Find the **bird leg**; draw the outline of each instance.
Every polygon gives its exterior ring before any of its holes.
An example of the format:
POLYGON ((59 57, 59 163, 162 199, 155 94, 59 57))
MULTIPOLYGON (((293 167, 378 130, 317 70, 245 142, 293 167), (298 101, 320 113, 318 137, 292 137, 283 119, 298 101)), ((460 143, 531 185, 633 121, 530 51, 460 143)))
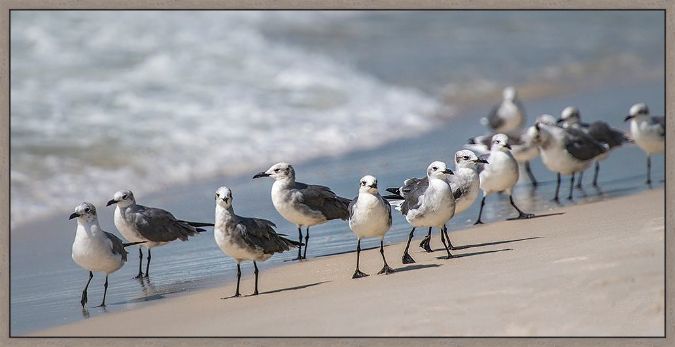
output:
POLYGON ((536 188, 538 185, 538 183, 531 169, 529 161, 528 161, 524 164, 526 172, 531 182, 532 186, 536 188))
POLYGON ((93 275, 92 271, 89 271, 89 278, 87 283, 82 293, 81 298, 81 304, 83 309, 88 300, 87 295, 87 293, 88 287, 93 277, 93 275))
POLYGON ((451 250, 455 250, 454 246, 451 244, 448 233, 447 232, 447 228, 445 225, 443 229, 442 230, 442 231, 445 235, 446 240, 448 244, 449 249, 451 250))
POLYGON ((292 260, 301 260, 302 258, 302 233, 301 226, 298 226, 298 239, 300 244, 298 247, 298 257, 292 260))
POLYGON ((570 180, 570 185, 569 194, 567 199, 569 200, 573 200, 573 192, 575 176, 575 173, 572 173, 570 180))
POLYGON ((145 277, 148 278, 149 276, 149 269, 151 258, 151 250, 152 249, 148 248, 148 252, 147 259, 146 268, 145 277))
POLYGON ((369 275, 364 273, 359 270, 360 250, 361 252, 360 243, 361 239, 358 239, 357 244, 357 250, 356 248, 357 254, 357 259, 356 268, 354 273, 352 277, 352 279, 363 278, 361 277, 366 277, 369 275))
POLYGON ((595 169, 594 173, 593 184, 592 182, 593 187, 598 187, 597 181, 600 167, 599 168, 599 163, 597 160, 595 163, 595 169))
POLYGON ((380 274, 385 274, 387 275, 392 273, 396 271, 395 270, 389 267, 386 261, 385 254, 384 256, 383 242, 383 238, 381 241, 380 251, 383 261, 383 268, 377 273, 380 274))
POLYGON ((410 232, 406 247, 404 251, 404 253, 402 257, 402 263, 405 264, 415 263, 415 260, 410 256, 408 252, 410 244, 411 241, 414 235, 415 228, 414 226, 410 232))
POLYGON ((582 181, 583 175, 583 171, 582 171, 580 172, 579 173, 578 180, 576 188, 581 189, 582 187, 582 181))
POLYGON ((302 258, 302 259, 306 259, 307 250, 308 246, 308 241, 310 237, 309 232, 309 225, 306 229, 305 240, 305 245, 304 252, 302 258))
POLYGON ((143 247, 139 246, 139 267, 137 276, 133 278, 139 279, 143 277, 142 268, 142 263, 143 257, 142 248, 143 247))
POLYGON ((512 195, 509 196, 509 197, 511 205, 518 211, 519 215, 519 216, 514 218, 510 218, 509 220, 520 219, 528 219, 533 217, 536 215, 529 213, 525 213, 520 210, 515 204, 513 200, 512 195))
POLYGON ((255 261, 253 261, 255 278, 255 289, 253 295, 257 295, 259 294, 258 289, 258 277, 259 271, 257 267, 257 265, 255 261))
POLYGON ((102 303, 97 307, 106 307, 105 302, 108 286, 108 275, 106 275, 106 279, 104 285, 104 294, 102 303))
POLYGON ((559 198, 559 192, 561 181, 561 174, 559 173, 557 173, 557 182, 555 192, 555 196, 551 201, 555 202, 559 204, 560 203, 559 198))
POLYGON ((651 188, 651 158, 649 154, 647 157, 647 177, 646 184, 650 186, 651 188))
POLYGON ((239 297, 240 295, 239 286, 240 288, 241 270, 240 265, 241 264, 237 263, 237 280, 236 291, 234 295, 234 297, 239 297))
POLYGON ((425 250, 427 252, 432 252, 430 245, 431 236, 432 228, 430 227, 428 231, 428 233, 426 237, 420 242, 419 246, 425 250))
POLYGON ((444 230, 445 226, 443 226, 440 231, 441 239, 443 245, 447 253, 447 258, 445 259, 449 259, 453 257, 449 250, 448 246, 446 243, 444 230))
POLYGON ((486 196, 484 195, 481 201, 481 202, 478 219, 477 220, 474 224, 475 225, 479 224, 483 224, 483 222, 481 220, 482 213, 485 202, 486 196))

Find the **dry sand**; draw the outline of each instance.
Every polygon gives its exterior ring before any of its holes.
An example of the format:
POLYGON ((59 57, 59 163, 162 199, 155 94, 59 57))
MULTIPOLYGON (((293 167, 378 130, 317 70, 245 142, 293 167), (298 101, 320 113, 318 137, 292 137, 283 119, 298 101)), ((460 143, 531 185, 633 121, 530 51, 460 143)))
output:
MULTIPOLYGON (((385 247, 389 263, 399 271, 389 276, 375 275, 382 265, 379 252, 374 249, 362 252, 362 272, 371 273, 370 277, 352 281, 355 259, 354 253, 313 259, 261 272, 260 285, 263 295, 220 300, 234 293, 234 284, 166 300, 137 309, 109 314, 35 333, 41 336, 473 336, 663 336, 664 330, 664 192, 660 189, 631 196, 589 204, 561 208, 552 212, 565 213, 523 221, 505 221, 450 233, 458 258, 449 260, 439 259, 445 252, 424 253, 417 245, 424 231, 419 229, 411 252, 418 264, 402 265, 400 260, 404 243, 385 247)), ((242 293, 249 294, 253 291, 253 277, 248 275, 242 282, 242 293)), ((438 233, 434 230, 432 248, 440 248, 438 233)))

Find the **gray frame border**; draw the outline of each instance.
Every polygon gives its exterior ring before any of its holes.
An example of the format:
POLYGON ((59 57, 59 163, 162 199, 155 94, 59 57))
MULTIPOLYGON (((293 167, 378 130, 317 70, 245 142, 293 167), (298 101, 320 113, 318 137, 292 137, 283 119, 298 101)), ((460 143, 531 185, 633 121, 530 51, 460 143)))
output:
MULTIPOLYGON (((644 9, 665 10, 666 70, 665 82, 666 110, 675 110, 675 87, 673 37, 675 1, 669 0, 650 1, 646 0, 573 0, 564 2, 536 0, 416 0, 382 0, 376 1, 354 0, 349 1, 341 0, 187 0, 183 1, 161 0, 3 0, 0 4, 0 108, 0 182, 3 193, 0 197, 0 294, 0 321, 2 325, 0 336, 0 346, 32 346, 39 345, 62 346, 127 346, 131 343, 167 346, 192 346, 196 345, 219 346, 224 343, 240 346, 257 346, 261 345, 290 346, 314 345, 327 346, 338 345, 342 346, 363 345, 383 346, 406 345, 421 343, 430 346, 466 345, 475 346, 518 346, 531 345, 554 346, 562 345, 579 346, 664 346, 673 345, 673 286, 666 286, 666 338, 451 338, 214 338, 135 338, 133 343, 126 338, 9 338, 9 332, 9 186, 9 25, 9 12, 15 9, 222 9, 481 9, 558 9, 563 10, 580 9, 644 9)), ((669 202, 674 201, 675 193, 666 183, 674 175, 672 163, 675 156, 675 151, 666 151, 665 220, 666 280, 672 280, 675 265, 667 266, 672 257, 674 237, 666 235, 675 218, 675 208, 669 202)), ((672 111, 667 113, 667 135, 675 132, 669 118, 672 111)))

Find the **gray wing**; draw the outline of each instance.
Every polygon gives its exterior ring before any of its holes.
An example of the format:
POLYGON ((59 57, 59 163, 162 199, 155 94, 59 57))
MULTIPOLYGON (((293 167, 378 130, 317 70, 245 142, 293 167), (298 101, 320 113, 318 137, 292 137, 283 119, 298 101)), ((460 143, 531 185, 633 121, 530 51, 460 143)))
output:
POLYGON ((275 224, 268 220, 254 218, 240 217, 239 218, 237 226, 237 230, 244 241, 248 246, 258 249, 266 254, 273 254, 289 250, 293 247, 295 247, 300 243, 285 238, 276 233, 274 229, 275 224))
POLYGON ((300 197, 299 202, 304 204, 310 208, 323 214, 328 220, 337 219, 345 220, 349 218, 349 214, 348 207, 350 203, 349 199, 343 198, 338 196, 328 187, 317 185, 308 185, 300 182, 296 182, 294 188, 295 189, 300 192, 300 197))
POLYGON ((624 143, 628 140, 622 131, 619 131, 610 127, 607 123, 600 121, 596 121, 589 125, 587 129, 589 135, 594 139, 599 142, 607 144, 611 148, 622 145, 624 143))
POLYGON ((665 137, 665 131, 666 127, 665 122, 665 117, 661 116, 655 116, 651 117, 651 123, 660 126, 660 135, 663 137, 665 137))
POLYGON ((567 151, 575 158, 581 160, 589 160, 607 151, 607 148, 579 129, 567 128, 564 139, 564 144, 567 151))
POLYGON ((489 161, 490 153, 486 153, 478 156, 478 159, 484 160, 488 162, 487 164, 485 163, 478 163, 476 164, 477 168, 477 173, 479 174, 485 169, 485 165, 489 164, 489 161))
MULTIPOLYGON (((357 196, 354 198, 352 200, 349 204, 348 209, 349 214, 349 218, 350 220, 353 216, 353 211, 354 207, 356 204, 358 200, 358 193, 357 196)), ((389 205, 389 203, 386 204, 389 205)))
POLYGON ((123 241, 113 234, 104 231, 104 235, 111 241, 112 245, 112 253, 115 254, 120 254, 122 258, 123 261, 126 262, 128 253, 125 249, 123 243, 123 241))
POLYGON ((185 241, 191 236, 198 234, 198 229, 190 225, 186 222, 177 220, 170 212, 161 209, 142 206, 143 205, 135 205, 127 209, 126 216, 128 221, 132 223, 138 232, 144 237, 151 241, 158 242, 167 242, 179 239, 185 241))
POLYGON ((404 186, 400 190, 401 194, 404 198, 404 201, 401 205, 401 212, 406 216, 409 210, 418 208, 420 204, 419 198, 425 193, 429 183, 427 177, 423 178, 413 178, 405 180, 404 186))
MULTIPOLYGON (((388 201, 378 194, 378 197, 380 200, 384 205, 388 215, 388 226, 390 226, 392 225, 392 221, 391 206, 388 201)), ((356 199, 356 197, 354 200, 355 203, 356 199)))
POLYGON ((504 121, 500 116, 499 118, 498 112, 501 106, 501 103, 497 105, 493 107, 493 108, 490 112, 487 117, 488 124, 490 128, 494 129, 498 129, 499 128, 503 125, 504 121))
POLYGON ((523 104, 520 100, 521 99, 516 98, 514 101, 514 102, 518 108, 522 115, 522 123, 520 124, 524 124, 526 122, 527 118, 527 116, 525 108, 523 104))

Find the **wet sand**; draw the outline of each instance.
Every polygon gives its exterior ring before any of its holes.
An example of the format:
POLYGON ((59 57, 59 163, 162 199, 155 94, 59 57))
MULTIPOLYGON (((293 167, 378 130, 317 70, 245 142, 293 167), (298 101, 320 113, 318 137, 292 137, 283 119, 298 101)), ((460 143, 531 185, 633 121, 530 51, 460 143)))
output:
MULTIPOLYGON (((664 197, 663 187, 630 196, 539 212, 550 215, 523 221, 502 221, 454 232, 450 236, 455 248, 455 259, 445 260, 438 234, 435 230, 432 244, 435 252, 427 254, 417 246, 425 230, 419 230, 410 248, 417 264, 401 265, 401 256, 405 243, 384 247, 389 264, 399 271, 388 276, 375 275, 382 265, 379 251, 373 248, 361 253, 361 270, 372 276, 352 281, 356 254, 350 253, 321 257, 264 270, 260 274, 260 296, 223 299, 234 294, 234 283, 146 305, 141 308, 101 315, 71 324, 35 332, 35 336, 662 336, 664 332, 664 197)), ((242 280, 242 294, 249 295, 253 290, 253 276, 247 272, 242 280)))

